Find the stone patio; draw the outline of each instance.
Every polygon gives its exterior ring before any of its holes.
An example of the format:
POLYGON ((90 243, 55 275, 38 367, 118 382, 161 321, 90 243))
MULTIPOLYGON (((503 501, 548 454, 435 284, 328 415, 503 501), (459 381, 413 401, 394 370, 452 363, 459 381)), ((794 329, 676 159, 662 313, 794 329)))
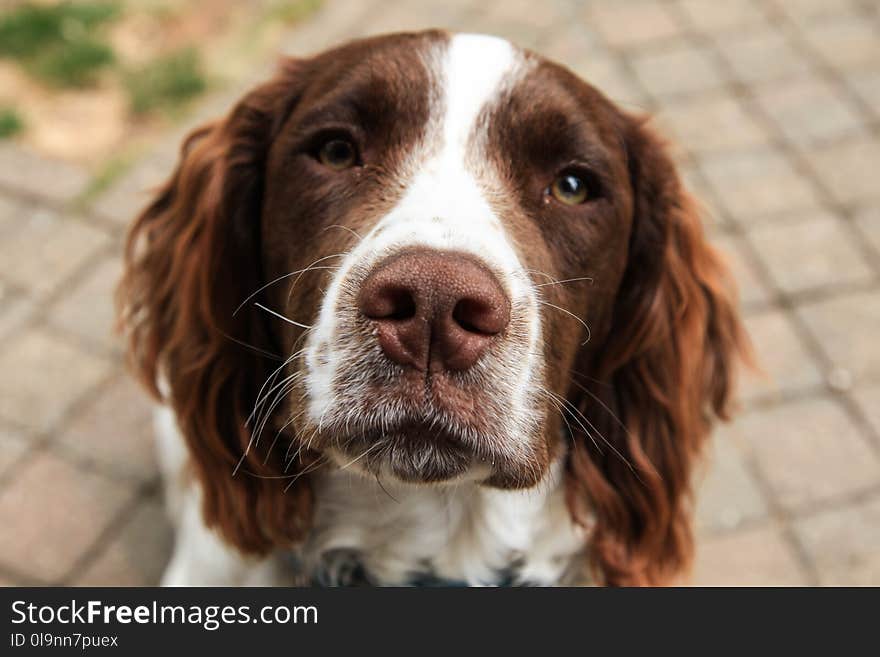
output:
MULTIPOLYGON (((743 413, 716 434, 713 460, 702 483, 698 512, 699 551, 692 582, 704 585, 880 585, 880 42, 880 5, 870 0, 599 1, 445 0, 441 2, 326 0, 323 9, 287 37, 285 51, 301 55, 351 36, 431 26, 499 34, 559 59, 628 108, 655 113, 657 125, 677 143, 676 152, 691 189, 704 201, 710 235, 730 259, 743 290, 743 312, 768 378, 743 381, 743 413)), ((0 584, 152 584, 168 556, 171 537, 164 520, 152 450, 149 406, 122 368, 119 342, 111 335, 112 303, 125 225, 147 198, 144 191, 169 174, 184 125, 85 209, 75 202, 90 180, 86 172, 23 151, 13 143, 0 145, 0 492, 0 584)), ((207 100, 189 123, 221 113, 251 80, 207 100)))

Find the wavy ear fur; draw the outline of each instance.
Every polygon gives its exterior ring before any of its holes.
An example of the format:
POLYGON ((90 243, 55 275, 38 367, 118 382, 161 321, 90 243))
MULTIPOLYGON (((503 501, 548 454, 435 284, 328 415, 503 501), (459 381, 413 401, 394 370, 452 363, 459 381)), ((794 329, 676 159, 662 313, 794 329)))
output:
POLYGON ((692 552, 690 476, 715 418, 727 419, 732 396, 736 361, 749 350, 737 313, 735 292, 727 271, 706 240, 693 202, 685 193, 671 161, 658 139, 639 121, 627 118, 626 140, 634 199, 634 222, 626 271, 618 294, 610 333, 592 361, 584 364, 597 378, 574 384, 569 398, 609 443, 602 453, 583 435, 569 457, 567 495, 574 517, 592 528, 590 558, 601 579, 612 585, 665 584, 689 565, 692 552))
POLYGON ((118 291, 119 322, 127 334, 131 365, 153 395, 173 407, 202 487, 205 521, 243 551, 261 553, 276 545, 300 540, 309 524, 312 494, 304 477, 285 492, 277 477, 286 474, 278 457, 267 460, 252 448, 233 477, 233 472, 252 438, 246 423, 261 385, 279 364, 270 357, 277 352, 268 330, 253 313, 233 314, 238 304, 261 285, 260 226, 264 163, 271 140, 296 101, 298 64, 287 60, 274 79, 250 92, 223 120, 198 128, 185 141, 176 171, 134 223, 126 246, 124 275, 118 291))

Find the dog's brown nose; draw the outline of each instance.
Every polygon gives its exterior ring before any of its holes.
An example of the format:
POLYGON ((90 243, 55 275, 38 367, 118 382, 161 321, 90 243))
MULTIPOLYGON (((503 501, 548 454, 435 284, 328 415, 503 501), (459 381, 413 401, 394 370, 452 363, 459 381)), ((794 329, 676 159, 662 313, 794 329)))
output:
POLYGON ((462 254, 418 250, 393 256, 378 265, 363 283, 359 295, 359 306, 362 313, 375 323, 381 348, 392 361, 421 370, 462 370, 472 367, 486 350, 496 336, 507 327, 510 317, 510 303, 495 276, 473 258, 462 254))

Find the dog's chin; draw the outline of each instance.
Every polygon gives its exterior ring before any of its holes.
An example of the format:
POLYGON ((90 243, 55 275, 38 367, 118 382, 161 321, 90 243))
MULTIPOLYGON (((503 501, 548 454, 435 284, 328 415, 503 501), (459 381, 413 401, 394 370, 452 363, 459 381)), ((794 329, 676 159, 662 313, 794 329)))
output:
POLYGON ((348 436, 342 440, 334 441, 336 447, 326 450, 329 457, 339 468, 359 473, 371 478, 391 478, 400 482, 412 484, 447 484, 467 481, 480 482, 492 476, 492 467, 486 458, 480 456, 450 431, 417 423, 413 423, 389 429, 368 431, 348 436))

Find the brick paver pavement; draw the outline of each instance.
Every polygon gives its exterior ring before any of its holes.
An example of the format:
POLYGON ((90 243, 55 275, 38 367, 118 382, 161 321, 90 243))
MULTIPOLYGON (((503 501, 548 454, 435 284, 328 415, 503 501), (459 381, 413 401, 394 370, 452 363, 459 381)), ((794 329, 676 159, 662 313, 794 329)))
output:
MULTIPOLYGON (((704 201, 710 235, 729 258, 743 288, 743 312, 769 378, 742 382, 743 411, 734 424, 717 431, 712 462, 702 482, 697 516, 699 548, 693 582, 701 584, 880 584, 880 213, 880 17, 877 2, 852 0, 615 1, 443 0, 439 2, 327 0, 320 12, 289 35, 284 50, 294 54, 309 53, 350 36, 432 26, 499 34, 561 60, 626 107, 655 113, 659 127, 676 142, 676 153, 690 187, 704 201)), ((184 125, 86 208, 74 203, 89 181, 87 174, 65 163, 47 161, 12 144, 0 145, 0 457, 0 582, 23 584, 142 584, 155 582, 171 547, 152 453, 149 405, 122 371, 119 345, 111 334, 111 291, 118 275, 120 245, 126 223, 147 197, 144 190, 168 175, 184 125)), ((250 81, 206 101, 189 123, 221 113, 250 81)))

